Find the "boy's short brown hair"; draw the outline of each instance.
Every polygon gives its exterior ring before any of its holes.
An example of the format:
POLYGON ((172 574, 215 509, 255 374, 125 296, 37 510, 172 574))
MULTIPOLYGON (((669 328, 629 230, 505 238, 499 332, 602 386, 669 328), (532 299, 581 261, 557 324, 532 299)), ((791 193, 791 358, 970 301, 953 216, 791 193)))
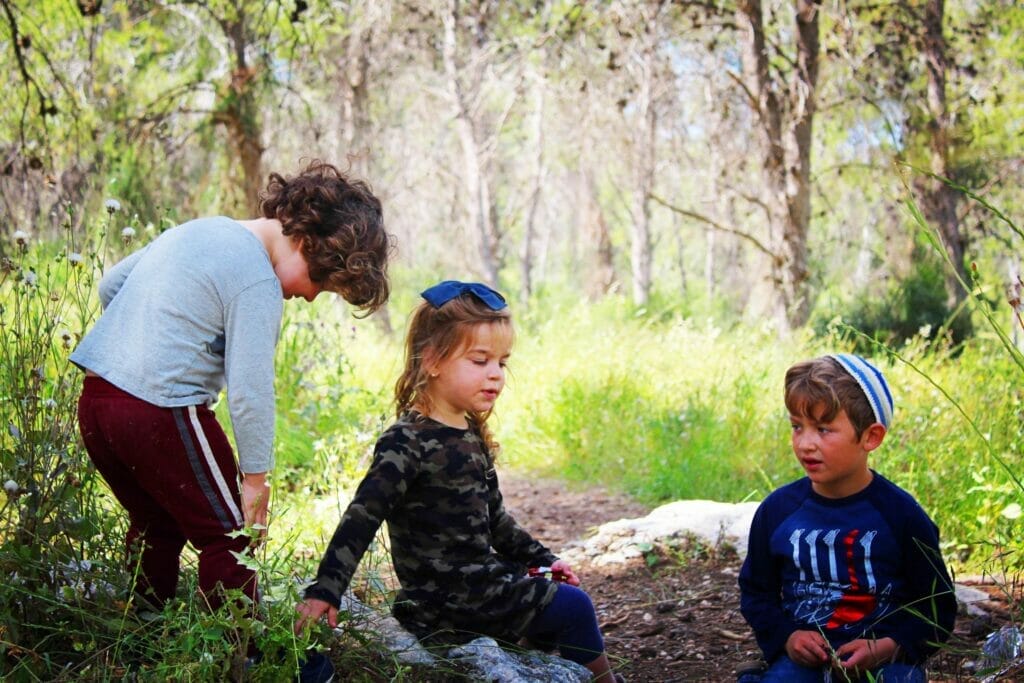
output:
POLYGON ((267 187, 261 194, 261 210, 264 217, 281 221, 284 234, 300 240, 303 255, 308 265, 310 280, 324 289, 340 294, 348 302, 369 313, 386 304, 390 291, 387 271, 388 261, 393 251, 393 240, 384 227, 381 203, 365 182, 351 178, 331 164, 317 160, 312 162, 295 177, 286 178, 277 173, 270 174, 267 187))
POLYGON ((812 419, 821 422, 831 422, 841 410, 845 410, 858 439, 866 429, 877 421, 863 390, 854 377, 848 372, 833 357, 825 356, 810 360, 799 362, 790 367, 785 376, 784 400, 787 408, 791 414, 812 419))

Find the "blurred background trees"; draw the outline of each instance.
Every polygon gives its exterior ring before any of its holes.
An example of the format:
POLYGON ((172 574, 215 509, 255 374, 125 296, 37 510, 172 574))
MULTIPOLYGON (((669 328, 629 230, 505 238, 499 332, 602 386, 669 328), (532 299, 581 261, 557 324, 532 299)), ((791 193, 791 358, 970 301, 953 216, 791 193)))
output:
MULTIPOLYGON (((1020 202, 1024 9, 1011 0, 945 4, 942 0, 845 1, 823 0, 611 0, 595 3, 548 0, 265 1, 235 0, 0 0, 0 66, 7 75, 7 105, 0 113, 0 230, 58 231, 70 204, 79 216, 109 198, 119 199, 139 226, 159 230, 196 214, 251 215, 269 171, 293 172, 304 158, 328 158, 368 178, 381 196, 407 271, 482 279, 522 298, 576 290, 591 299, 620 295, 637 307, 665 306, 734 321, 765 321, 782 332, 842 315, 879 326, 879 335, 903 335, 910 326, 947 324, 973 285, 996 291, 1019 246, 990 230, 989 218, 953 184, 1012 211, 1020 202), (943 269, 902 206, 911 197, 938 229, 954 270, 943 269)), ((951 329, 969 332, 965 315, 951 329)))

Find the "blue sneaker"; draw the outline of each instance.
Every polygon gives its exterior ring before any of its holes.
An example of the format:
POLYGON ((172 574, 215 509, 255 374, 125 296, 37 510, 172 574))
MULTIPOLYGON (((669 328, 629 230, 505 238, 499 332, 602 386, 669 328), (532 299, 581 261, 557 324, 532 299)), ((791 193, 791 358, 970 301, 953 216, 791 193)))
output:
POLYGON ((310 653, 301 663, 299 673, 297 679, 299 683, 330 683, 334 680, 335 668, 333 664, 328 657, 320 653, 310 653))

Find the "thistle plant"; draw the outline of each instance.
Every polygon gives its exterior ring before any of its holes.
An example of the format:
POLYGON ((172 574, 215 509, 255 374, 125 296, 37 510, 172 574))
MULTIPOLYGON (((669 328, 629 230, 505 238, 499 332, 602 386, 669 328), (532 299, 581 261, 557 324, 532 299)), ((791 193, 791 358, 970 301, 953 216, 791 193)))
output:
MULTIPOLYGON (((975 477, 980 489, 1003 494, 985 502, 996 503, 991 510, 979 510, 977 518, 980 523, 987 523, 989 536, 979 543, 991 546, 991 561, 1000 571, 992 573, 1000 580, 1013 581, 1024 569, 1024 543, 1015 528, 1021 517, 1024 498, 1024 479, 1020 471, 1020 440, 1010 441, 1010 448, 1005 450, 995 447, 992 433, 979 427, 980 415, 971 415, 942 387, 926 374, 922 373, 956 409, 969 424, 983 446, 988 458, 1002 471, 1004 482, 985 481, 996 477, 979 475, 975 477)), ((1012 271, 1005 286, 1006 300, 1011 309, 1015 325, 1008 332, 1001 312, 985 295, 981 282, 983 274, 975 261, 969 267, 971 282, 958 278, 960 284, 968 293, 973 309, 986 323, 1010 367, 1024 373, 1024 355, 1015 340, 1017 324, 1024 331, 1022 296, 1024 285, 1018 272, 1012 271)), ((917 227, 944 259, 953 273, 957 271, 942 243, 942 236, 935 226, 930 225, 914 202, 909 199, 907 206, 917 227)), ((980 205, 1001 224, 1018 238, 1024 239, 1024 233, 1009 216, 969 189, 942 178, 938 178, 980 205)), ((892 355, 907 362, 892 350, 885 349, 892 355)), ((1012 372, 1004 379, 1012 384, 1012 372)), ((908 363, 916 372, 922 372, 912 363, 908 363)), ((1008 591, 1008 596, 1016 595, 1015 591, 1008 591)), ((1020 434, 1019 423, 1014 430, 1020 434)))
POLYGON ((272 554, 263 544, 257 554, 238 557, 258 572, 264 600, 256 619, 241 593, 228 600, 225 609, 212 612, 196 586, 195 555, 185 552, 179 600, 170 602, 158 615, 138 610, 130 599, 139 568, 123 566, 126 517, 87 456, 77 430, 77 403, 84 373, 70 362, 69 355, 100 314, 96 287, 105 267, 138 245, 136 228, 121 222, 122 206, 110 199, 85 236, 75 234, 70 207, 63 240, 42 242, 27 229, 13 231, 0 266, 0 559, 0 680, 122 680, 127 676, 139 680, 290 680, 300 658, 315 639, 325 640, 324 630, 294 635, 294 604, 300 599, 287 541, 283 552, 272 554), (249 664, 245 657, 252 643, 265 655, 261 661, 249 664))
POLYGON ((87 603, 113 604, 116 593, 109 572, 111 549, 105 539, 116 521, 103 512, 96 488, 97 478, 78 442, 75 413, 82 375, 67 358, 99 310, 92 287, 103 263, 98 249, 106 221, 95 226, 96 239, 84 239, 72 234, 70 208, 63 244, 38 243, 27 230, 16 230, 0 267, 0 405, 2 420, 0 443, 0 571, 0 673, 32 665, 44 645, 71 652, 88 646, 90 639, 83 620, 90 612, 70 608, 87 603))

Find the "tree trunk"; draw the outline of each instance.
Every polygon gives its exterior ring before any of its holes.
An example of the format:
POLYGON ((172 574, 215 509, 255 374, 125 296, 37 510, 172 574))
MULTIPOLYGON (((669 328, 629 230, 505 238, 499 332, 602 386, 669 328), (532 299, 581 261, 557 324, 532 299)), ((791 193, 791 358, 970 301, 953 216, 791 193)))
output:
POLYGON ((460 66, 456 63, 457 47, 456 27, 458 8, 455 4, 443 16, 444 31, 442 51, 442 58, 453 105, 456 132, 462 150, 467 220, 469 228, 475 232, 478 242, 481 275, 488 284, 497 286, 499 266, 498 260, 498 236, 492 221, 491 195, 479 140, 479 126, 472 113, 472 95, 467 92, 460 77, 460 66))
POLYGON ((682 300, 686 300, 687 296, 688 287, 685 256, 685 242, 682 237, 682 230, 683 226, 681 218, 679 214, 673 214, 673 231, 676 250, 676 255, 677 265, 679 272, 679 282, 680 288, 679 293, 682 300))
POLYGON ((373 39, 371 28, 353 31, 345 40, 346 63, 340 73, 342 105, 342 126, 338 159, 339 163, 349 160, 352 164, 352 171, 363 178, 368 175, 368 160, 366 150, 361 146, 370 128, 368 111, 369 95, 368 77, 369 67, 368 53, 373 39))
POLYGON ((259 194, 263 186, 262 157, 265 149, 261 143, 262 134, 259 108, 254 87, 256 70, 248 65, 246 55, 248 40, 243 10, 239 7, 237 14, 231 21, 221 21, 222 28, 230 42, 234 57, 234 66, 224 108, 218 119, 227 129, 232 148, 241 165, 242 177, 239 183, 243 205, 233 208, 257 215, 259 207, 259 194))
POLYGON ((655 47, 657 36, 657 17, 651 17, 645 23, 645 34, 637 81, 639 92, 637 102, 637 122, 633 145, 635 182, 631 206, 631 248, 632 294, 634 303, 639 306, 646 305, 649 299, 652 280, 652 253, 650 196, 654 189, 654 175, 656 159, 656 143, 657 115, 654 98, 656 60, 655 47))
POLYGON ((595 301, 606 295, 615 284, 614 254, 607 224, 600 205, 597 200, 593 177, 588 170, 580 174, 577 198, 577 232, 580 236, 583 245, 580 261, 584 292, 588 300, 595 301))
POLYGON ((810 314, 810 300, 808 296, 807 237, 810 222, 811 162, 812 127, 815 110, 814 99, 818 73, 819 47, 818 5, 812 0, 794 0, 796 57, 788 92, 782 98, 779 91, 785 86, 774 78, 770 69, 760 0, 741 0, 738 5, 738 22, 745 34, 743 57, 745 86, 758 119, 762 152, 762 172, 769 211, 769 243, 772 254, 771 267, 774 292, 773 316, 781 332, 805 324, 810 314))
MULTIPOLYGON (((928 123, 930 152, 930 170, 936 177, 949 179, 952 175, 949 159, 952 122, 948 111, 946 95, 946 80, 948 69, 948 48, 943 34, 944 0, 926 0, 924 27, 924 53, 927 69, 927 102, 930 119, 928 123)), ((968 294, 961 282, 970 282, 964 258, 967 240, 961 229, 957 209, 960 192, 938 179, 932 178, 926 181, 922 201, 922 213, 938 227, 946 250, 955 270, 946 274, 948 302, 951 309, 959 305, 968 294)))
POLYGON ((521 253, 521 298, 524 303, 528 301, 533 289, 532 273, 534 256, 535 223, 543 188, 546 171, 544 155, 544 136, 543 132, 544 106, 544 87, 543 78, 538 78, 534 86, 534 105, 533 118, 535 149, 535 162, 534 181, 530 196, 524 227, 523 241, 521 253))

